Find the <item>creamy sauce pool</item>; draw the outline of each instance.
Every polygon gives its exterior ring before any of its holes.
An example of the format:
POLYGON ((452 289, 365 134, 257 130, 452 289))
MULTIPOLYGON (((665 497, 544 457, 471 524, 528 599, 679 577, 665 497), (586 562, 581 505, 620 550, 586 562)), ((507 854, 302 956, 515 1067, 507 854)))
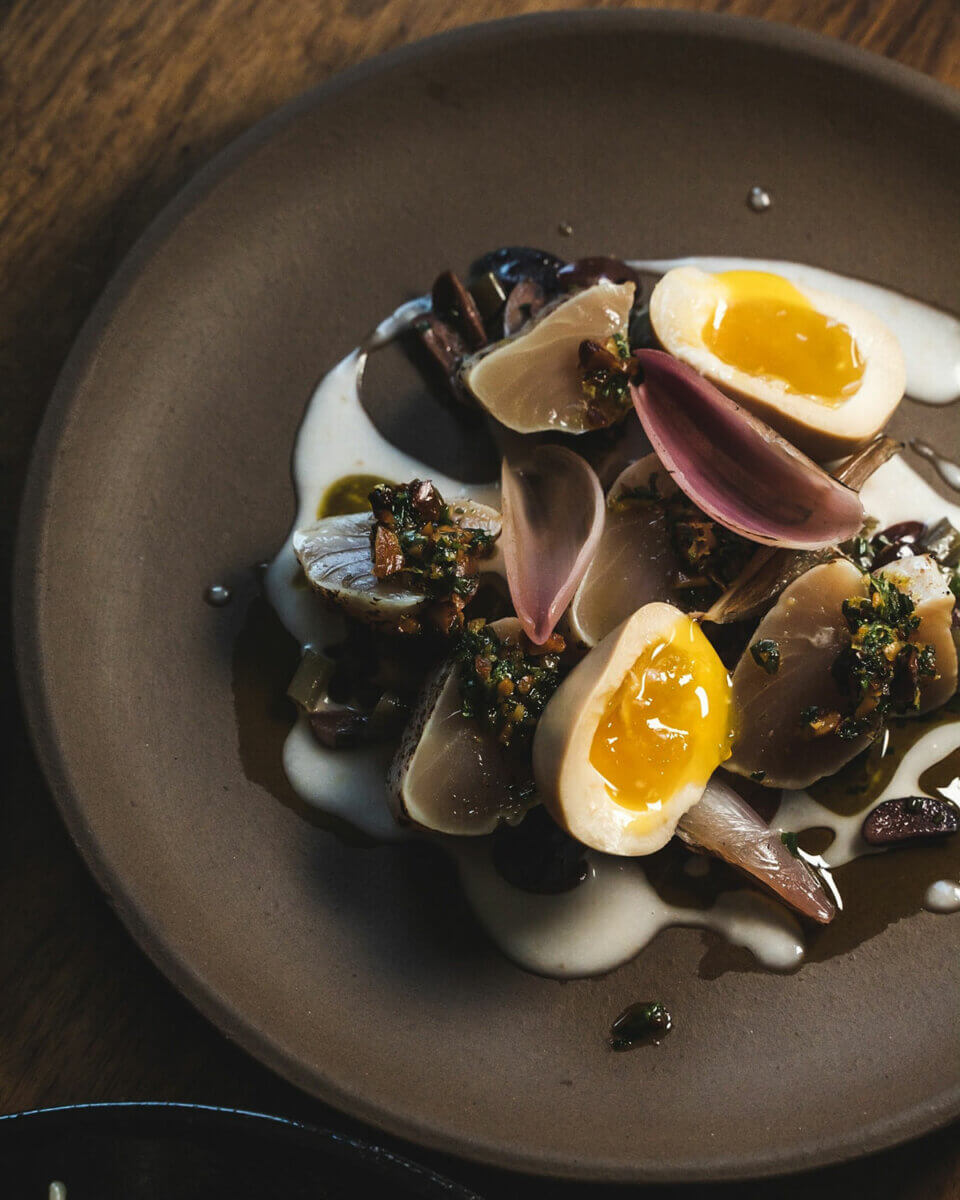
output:
MULTIPOLYGON (((642 860, 613 858, 588 850, 588 878, 571 892, 550 896, 531 894, 509 885, 493 868, 487 839, 439 839, 457 862, 464 891, 480 923, 507 956, 529 970, 559 978, 599 974, 630 960, 665 927, 677 925, 710 929, 750 951, 768 970, 793 970, 805 957, 800 925, 785 907, 752 888, 723 892, 709 909, 667 904, 648 880, 642 860)), ((292 547, 292 531, 313 521, 328 486, 347 473, 406 479, 427 473, 445 497, 467 496, 499 508, 499 487, 469 485, 428 468, 384 439, 366 415, 358 394, 367 354, 392 338, 428 306, 421 298, 402 306, 321 380, 307 408, 292 457, 298 512, 288 538, 266 573, 265 591, 284 625, 304 648, 326 646, 344 636, 341 618, 325 609, 306 586, 292 547)), ((707 258, 633 263, 640 269, 662 271, 685 262, 713 272, 748 267, 782 274, 794 282, 834 292, 872 309, 894 329, 905 352, 910 396, 928 403, 945 403, 960 397, 960 323, 948 314, 876 286, 796 264, 725 258, 707 258)), ((383 841, 411 836, 399 828, 388 810, 385 781, 391 745, 332 751, 318 744, 301 716, 284 746, 283 767, 295 791, 306 801, 383 841)), ((947 502, 900 458, 883 466, 862 490, 865 510, 883 526, 902 520, 936 521, 945 515, 960 528, 960 508, 947 502)), ((786 793, 774 824, 783 830, 830 829, 834 838, 823 857, 832 868, 872 850, 858 836, 863 815, 839 816, 805 792, 786 793)), ((960 721, 935 727, 910 749, 878 799, 918 792, 920 774, 960 746, 960 721)), ((960 911, 960 884, 945 879, 930 886, 924 905, 933 912, 960 911)))

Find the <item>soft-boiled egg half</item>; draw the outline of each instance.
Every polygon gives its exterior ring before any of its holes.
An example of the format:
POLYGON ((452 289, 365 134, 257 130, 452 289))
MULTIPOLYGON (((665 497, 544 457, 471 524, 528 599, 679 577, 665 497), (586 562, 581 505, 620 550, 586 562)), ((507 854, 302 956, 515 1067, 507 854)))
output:
POLYGON ((870 439, 885 425, 904 393, 906 374, 902 352, 895 336, 876 316, 854 303, 814 289, 800 288, 779 275, 761 271, 737 270, 712 275, 690 266, 670 270, 657 284, 650 299, 650 321, 657 337, 667 352, 684 361, 777 430, 810 456, 822 461, 847 454, 870 439))
POLYGON ((538 795, 558 823, 580 842, 607 853, 632 856, 652 853, 668 843, 681 816, 699 800, 709 777, 732 752, 731 681, 722 662, 696 622, 672 605, 656 601, 636 611, 587 655, 561 684, 542 714, 534 740, 533 759, 538 795))

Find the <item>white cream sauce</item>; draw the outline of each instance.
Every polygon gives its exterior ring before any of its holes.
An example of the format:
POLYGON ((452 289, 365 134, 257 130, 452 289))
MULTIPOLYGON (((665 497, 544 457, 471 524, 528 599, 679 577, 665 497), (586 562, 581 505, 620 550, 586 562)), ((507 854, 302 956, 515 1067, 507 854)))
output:
POLYGON ((943 405, 960 399, 960 320, 955 315, 889 289, 822 269, 792 262, 734 257, 691 256, 669 260, 630 261, 636 269, 661 273, 678 266, 692 266, 713 274, 731 270, 759 270, 781 275, 800 287, 807 287, 831 293, 860 305, 877 315, 899 339, 906 365, 908 397, 924 404, 943 405))
MULTIPOLYGON (((783 831, 799 832, 813 828, 827 828, 833 831, 835 838, 822 854, 830 868, 835 868, 865 854, 880 852, 879 848, 868 845, 859 834, 865 813, 841 817, 822 805, 805 791, 789 791, 785 793, 774 823, 783 831)), ((902 758, 889 782, 880 794, 870 802, 870 807, 889 799, 920 794, 920 776, 930 767, 960 747, 960 720, 935 727, 917 741, 902 758)))
POLYGON ((482 926, 506 955, 529 970, 555 977, 601 974, 633 958, 665 927, 686 926, 715 930, 733 944, 746 947, 768 969, 786 971, 798 967, 805 952, 799 924, 784 906, 758 892, 746 889, 723 893, 713 907, 704 910, 670 905, 658 897, 639 860, 617 858, 587 851, 588 876, 578 887, 558 895, 536 895, 514 888, 497 873, 484 846, 465 844, 453 847, 464 891, 482 926))
POLYGON ((939 454, 930 444, 920 439, 913 439, 910 444, 912 449, 920 456, 931 463, 942 481, 953 490, 960 492, 960 464, 939 454))
MULTIPOLYGON (((861 491, 865 512, 877 521, 880 529, 899 521, 914 520, 929 524, 946 517, 960 529, 960 507, 946 500, 899 457, 884 464, 867 482, 861 491)), ((800 832, 814 827, 831 829, 835 837, 822 856, 832 869, 863 855, 879 851, 864 841, 859 833, 865 813, 848 816, 838 816, 804 791, 786 791, 775 819, 776 825, 783 831, 800 832)), ((935 727, 917 741, 904 756, 884 790, 870 802, 870 808, 886 799, 920 794, 920 775, 960 746, 960 720, 935 727)))
MULTIPOLYGON (((782 905, 751 888, 725 893, 707 911, 673 906, 662 901, 647 879, 641 860, 623 860, 588 852, 589 876, 579 888, 557 896, 534 895, 512 887, 493 870, 487 841, 441 839, 457 860, 464 891, 483 927, 506 955, 526 968, 546 975, 576 977, 604 972, 632 958, 664 927, 678 925, 711 929, 751 951, 760 963, 772 970, 792 970, 804 959, 801 927, 782 905)), ((426 308, 422 298, 402 306, 321 380, 307 408, 294 449, 293 470, 298 509, 289 537, 267 571, 265 589, 283 624, 302 645, 320 648, 342 637, 341 618, 325 609, 300 581, 301 572, 292 548, 292 532, 314 521, 325 489, 344 474, 365 473, 399 481, 424 473, 424 465, 385 441, 367 416, 358 396, 367 353, 396 335, 426 308)), ((870 285, 794 264, 733 259, 690 259, 710 271, 746 266, 777 271, 793 280, 847 295, 878 312, 899 333, 913 370, 910 386, 915 398, 943 403, 960 393, 960 324, 944 313, 870 285), (925 375, 927 353, 938 365, 925 375)), ((302 717, 291 731, 284 749, 283 766, 296 792, 307 801, 383 841, 404 838, 388 809, 385 780, 391 747, 375 746, 335 752, 318 745, 302 717)), ((902 520, 935 521, 946 515, 960 528, 960 508, 946 502, 904 462, 896 458, 880 469, 862 490, 866 510, 884 526, 902 520)), ((817 826, 834 830, 834 840, 823 857, 833 867, 870 850, 858 835, 862 817, 839 818, 804 792, 789 793, 778 815, 777 826, 796 831, 817 826)), ((959 723, 934 729, 906 755, 882 797, 916 793, 920 774, 960 744, 959 723)), ((466 496, 465 484, 431 469, 429 474, 445 497, 466 496)), ((960 887, 945 881, 930 888, 928 908, 949 912, 949 889, 960 887)), ((470 498, 499 507, 498 487, 470 485, 470 498)), ((634 264, 664 271, 675 262, 634 264)))

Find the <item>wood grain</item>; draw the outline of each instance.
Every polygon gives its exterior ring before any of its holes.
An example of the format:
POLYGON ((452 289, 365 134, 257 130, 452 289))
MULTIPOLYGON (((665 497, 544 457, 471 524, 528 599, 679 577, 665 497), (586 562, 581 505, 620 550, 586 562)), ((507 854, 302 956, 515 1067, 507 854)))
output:
MULTIPOLYGON (((509 0, 178 0, 8 0, 0 3, 0 126, 6 151, 0 164, 0 376, 0 555, 8 572, 16 508, 30 445, 63 358, 90 307, 131 242, 189 176, 221 146, 283 101, 364 57, 467 21, 580 4, 509 0)), ((87 875, 61 825, 30 752, 17 706, 8 647, 0 664, 5 737, 3 774, 7 784, 0 829, 0 1110, 95 1099, 166 1098, 245 1106, 303 1116, 344 1128, 357 1128, 266 1073, 213 1030, 181 1000, 136 949, 87 875)), ((728 12, 783 21, 842 38, 960 87, 960 4, 952 0, 669 0, 649 7, 728 12)), ((801 1181, 687 1193, 717 1196, 792 1197, 814 1185, 824 1194, 944 1200, 960 1196, 960 1148, 948 1130, 902 1149, 801 1181)), ((498 1196, 586 1195, 585 1189, 541 1186, 447 1163, 451 1171, 498 1196)))

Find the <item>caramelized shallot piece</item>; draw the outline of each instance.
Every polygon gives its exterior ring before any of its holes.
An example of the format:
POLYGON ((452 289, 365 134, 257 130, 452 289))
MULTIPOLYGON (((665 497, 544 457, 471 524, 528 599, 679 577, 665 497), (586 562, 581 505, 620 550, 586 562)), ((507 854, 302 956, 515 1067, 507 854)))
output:
POLYGON ((649 454, 620 473, 609 492, 605 524, 597 549, 574 596, 567 614, 569 632, 577 642, 591 648, 641 606, 656 600, 669 600, 684 608, 684 597, 675 587, 677 560, 671 541, 669 523, 662 504, 635 501, 630 497, 649 490, 651 478, 655 477, 664 497, 677 490, 655 455, 649 454))
POLYGON ((508 429, 525 434, 554 430, 578 435, 622 419, 629 409, 629 397, 603 406, 590 402, 584 391, 578 349, 586 338, 602 344, 612 337, 625 337, 635 289, 632 283, 617 285, 604 279, 592 286, 542 310, 513 336, 488 347, 463 363, 461 377, 464 385, 486 411, 508 429))
POLYGON ((867 576, 845 557, 813 567, 788 586, 761 622, 733 674, 734 701, 738 715, 737 733, 727 769, 756 778, 766 786, 802 788, 837 770, 867 746, 886 715, 915 716, 943 704, 957 689, 957 655, 952 636, 953 596, 939 567, 926 555, 901 559, 867 576), (851 606, 866 605, 862 629, 883 633, 882 627, 869 625, 872 613, 886 617, 879 604, 878 588, 891 586, 913 603, 908 616, 911 627, 900 637, 888 631, 877 649, 871 679, 886 662, 890 670, 890 688, 851 697, 857 660, 852 657, 851 606), (923 670, 924 655, 933 655, 931 670, 923 670))
MULTIPOLYGON (((388 800, 398 822, 449 835, 476 836, 492 833, 502 821, 517 823, 533 801, 529 788, 517 786, 525 781, 522 763, 505 756, 494 732, 462 714, 463 702, 455 660, 444 663, 422 691, 388 773, 388 800)), ((520 641, 520 625, 514 618, 504 618, 491 626, 505 645, 520 641)))
POLYGON ((638 415, 656 453, 680 489, 714 520, 748 539, 769 545, 813 550, 834 545, 856 534, 863 524, 863 508, 856 492, 837 481, 763 422, 727 397, 690 367, 660 350, 639 350, 634 353, 643 367, 644 382, 630 387, 638 415))
POLYGON ((813 872, 785 846, 778 830, 770 828, 759 816, 726 782, 714 774, 699 801, 683 815, 677 827, 677 834, 689 845, 712 854, 749 875, 774 893, 799 913, 822 924, 829 923, 836 914, 836 907, 813 872))
POLYGON ((603 492, 595 472, 582 457, 565 448, 548 444, 537 448, 529 463, 516 469, 504 458, 502 468, 503 529, 500 542, 511 598, 525 634, 538 646, 549 639, 593 558, 603 530, 605 507, 603 492))

